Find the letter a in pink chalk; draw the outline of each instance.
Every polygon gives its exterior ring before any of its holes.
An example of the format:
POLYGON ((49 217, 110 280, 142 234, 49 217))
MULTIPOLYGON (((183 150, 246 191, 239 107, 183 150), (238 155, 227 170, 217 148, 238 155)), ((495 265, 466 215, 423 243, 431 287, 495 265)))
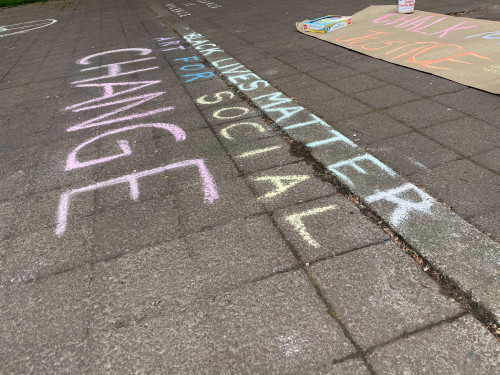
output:
POLYGON ((219 198, 216 184, 203 159, 190 159, 149 170, 138 172, 89 185, 81 188, 69 190, 63 193, 60 197, 58 212, 57 226, 55 231, 56 235, 60 237, 66 230, 68 213, 70 201, 72 196, 77 195, 81 193, 93 191, 103 188, 125 183, 130 184, 130 196, 132 200, 137 200, 140 194, 139 189, 138 180, 144 177, 157 174, 162 173, 168 170, 193 166, 197 167, 201 178, 204 195, 204 201, 211 204, 219 198))
POLYGON ((186 140, 186 135, 183 129, 173 124, 154 123, 150 124, 141 124, 124 127, 108 131, 91 139, 84 142, 75 148, 68 156, 65 169, 66 171, 98 164, 106 162, 132 154, 132 151, 127 140, 118 140, 117 142, 123 153, 87 161, 80 163, 77 159, 77 154, 81 149, 97 140, 113 134, 124 132, 130 130, 141 128, 157 128, 165 130, 171 133, 177 142, 186 140))

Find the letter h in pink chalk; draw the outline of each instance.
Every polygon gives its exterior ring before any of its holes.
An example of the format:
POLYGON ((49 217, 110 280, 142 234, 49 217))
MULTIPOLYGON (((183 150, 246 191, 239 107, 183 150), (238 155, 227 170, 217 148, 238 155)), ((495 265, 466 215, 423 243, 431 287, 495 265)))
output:
POLYGON ((56 235, 60 237, 66 230, 69 205, 72 196, 86 192, 94 191, 104 187, 108 187, 124 183, 130 184, 130 196, 132 200, 137 200, 140 194, 139 189, 138 180, 144 177, 164 172, 168 170, 193 166, 197 167, 201 177, 204 196, 204 201, 211 204, 219 198, 217 188, 213 177, 206 166, 204 159, 191 159, 140 172, 135 172, 131 174, 108 180, 99 182, 95 184, 76 189, 69 190, 63 193, 60 198, 58 210, 58 219, 57 226, 55 231, 56 235))

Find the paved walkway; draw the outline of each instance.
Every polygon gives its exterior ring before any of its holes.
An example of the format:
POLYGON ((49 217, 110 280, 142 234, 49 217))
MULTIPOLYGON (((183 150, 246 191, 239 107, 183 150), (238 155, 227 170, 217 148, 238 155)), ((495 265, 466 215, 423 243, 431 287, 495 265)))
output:
MULTIPOLYGON (((0 225, 0 359, 1 373, 336 373, 340 374, 399 373, 496 373, 500 348, 494 336, 467 310, 422 271, 421 267, 398 247, 378 223, 370 219, 323 175, 312 168, 310 156, 292 139, 280 132, 268 115, 226 84, 207 60, 175 32, 165 26, 144 3, 134 0, 90 0, 29 5, 0 11, 0 25, 13 25, 0 32, 1 67, 0 74, 1 141, 0 225)), ((191 27, 222 46, 230 54, 326 121, 329 112, 368 107, 370 111, 353 114, 355 120, 368 113, 386 113, 343 93, 329 97, 348 101, 343 106, 326 100, 323 111, 299 98, 298 78, 313 79, 305 63, 301 69, 288 62, 276 67, 266 48, 277 51, 304 36, 288 30, 271 42, 265 28, 282 26, 308 12, 325 13, 327 2, 292 6, 285 2, 257 8, 250 3, 196 1, 188 7, 191 27), (270 12, 261 29, 255 27, 265 11, 270 12), (298 84, 288 93, 278 81, 298 84), (248 38, 262 38, 244 43, 238 34, 248 38), (277 21, 278 11, 289 15, 277 21), (238 17, 253 26, 244 28, 238 17)), ((302 52, 294 45, 288 55, 321 48, 306 41, 302 52)), ((170 3, 170 11, 179 14, 182 3, 170 3)), ((350 75, 351 79, 371 76, 365 73, 350 75)), ((359 73, 354 66, 336 63, 359 73)))

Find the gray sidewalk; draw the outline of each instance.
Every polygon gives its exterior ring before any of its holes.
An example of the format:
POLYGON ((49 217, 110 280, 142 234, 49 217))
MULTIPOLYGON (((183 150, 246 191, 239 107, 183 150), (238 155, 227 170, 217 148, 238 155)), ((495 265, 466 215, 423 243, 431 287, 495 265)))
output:
MULTIPOLYGON (((239 61, 320 117, 399 173, 425 188, 432 196, 444 202, 462 217, 480 229, 498 239, 500 235, 500 151, 500 100, 498 95, 482 92, 442 78, 382 61, 298 34, 293 32, 295 22, 330 14, 350 15, 371 5, 387 4, 387 1, 366 2, 362 1, 313 1, 274 1, 270 4, 247 1, 224 1, 221 8, 210 9, 201 4, 185 7, 191 15, 181 17, 185 22, 239 61)), ((449 14, 478 9, 463 15, 500 21, 499 1, 440 2, 420 0, 416 5, 419 10, 449 14)), ((170 2, 180 6, 182 2, 170 2)))
MULTIPOLYGON (((243 99, 217 75, 212 66, 140 1, 109 1, 87 0, 29 5, 0 11, 0 26, 53 18, 58 22, 27 32, 0 37, 1 68, 0 185, 0 373, 213 373, 328 373, 339 374, 460 373, 495 374, 499 365, 500 344, 481 322, 422 271, 421 267, 396 245, 380 224, 369 218, 310 164, 311 160, 263 112, 243 99)), ((277 39, 245 42, 238 37, 238 16, 254 26, 265 11, 280 25, 275 12, 288 13, 326 10, 327 2, 289 6, 291 2, 275 2, 256 9, 249 3, 222 1, 218 9, 203 1, 189 7, 191 26, 217 43, 283 91, 278 81, 298 84, 288 94, 326 120, 329 114, 302 101, 298 77, 310 80, 312 75, 288 63, 272 65, 280 56, 268 57, 286 37, 300 38, 288 29, 277 39)), ((339 93, 329 98, 348 100, 341 106, 325 101, 322 106, 337 114, 349 105, 356 111, 355 98, 339 93)), ((260 33, 242 29, 244 38, 256 38, 260 33)), ((335 90, 320 81, 312 90, 335 90)), ((344 65, 357 73, 351 77, 371 76, 344 65)), ((304 40, 304 52, 314 47, 304 40)), ((385 160, 397 172, 407 174, 385 160)), ((260 31, 269 28, 268 19, 260 31)))

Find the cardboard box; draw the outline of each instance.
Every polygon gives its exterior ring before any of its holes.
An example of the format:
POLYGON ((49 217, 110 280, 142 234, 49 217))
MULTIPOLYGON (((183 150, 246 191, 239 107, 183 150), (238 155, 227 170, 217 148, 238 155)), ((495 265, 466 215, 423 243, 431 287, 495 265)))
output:
POLYGON ((350 16, 328 15, 328 16, 321 17, 316 19, 304 22, 304 31, 316 32, 324 34, 337 29, 351 25, 352 20, 350 16))

